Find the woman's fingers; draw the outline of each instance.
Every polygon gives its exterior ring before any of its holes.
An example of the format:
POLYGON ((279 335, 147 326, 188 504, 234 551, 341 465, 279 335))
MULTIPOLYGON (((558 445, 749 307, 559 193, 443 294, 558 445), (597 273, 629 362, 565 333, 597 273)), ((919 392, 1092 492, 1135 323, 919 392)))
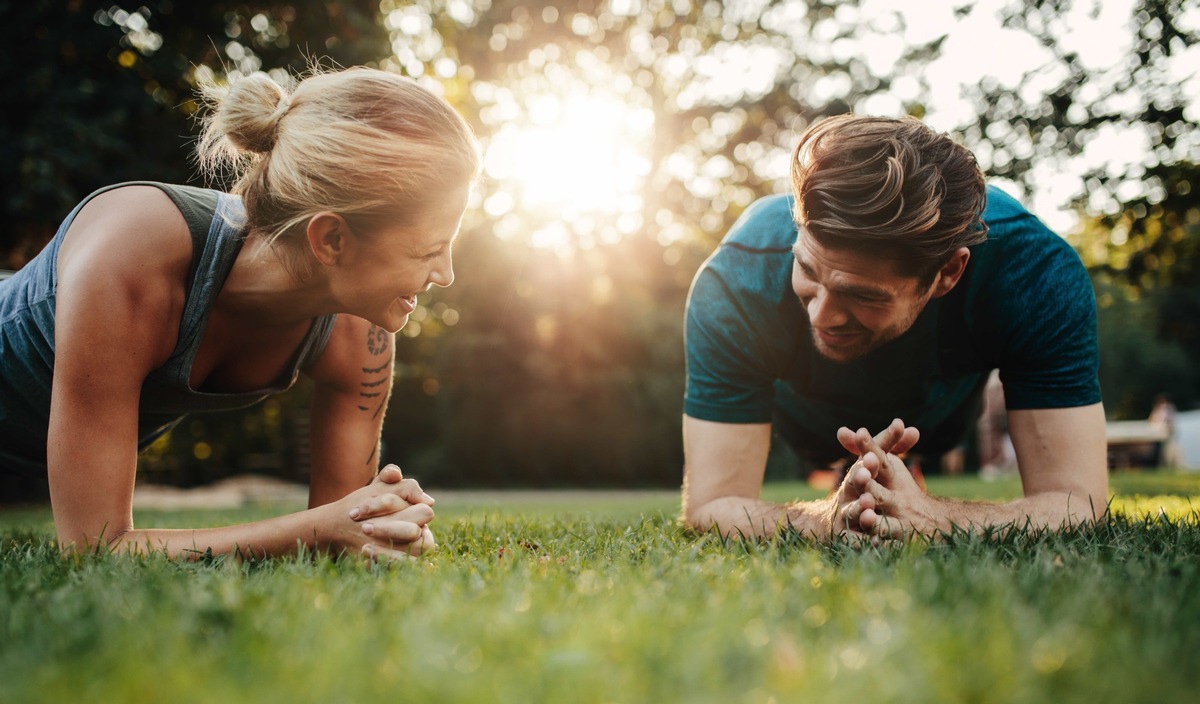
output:
POLYGON ((423 504, 418 504, 388 516, 371 520, 363 523, 362 528, 363 533, 377 540, 399 543, 407 543, 419 539, 422 535, 422 527, 433 519, 433 510, 423 504))
POLYGON ((434 505, 435 500, 421 489, 416 480, 411 478, 403 480, 396 485, 398 495, 410 503, 422 503, 430 506, 434 505))
POLYGON ((399 467, 393 464, 389 464, 382 468, 375 478, 372 483, 394 485, 394 491, 411 503, 425 503, 432 505, 436 501, 422 490, 416 480, 411 478, 405 479, 399 467))
POLYGON ((403 560, 412 559, 413 556, 404 551, 371 543, 367 543, 361 549, 361 554, 367 559, 380 562, 388 560, 403 560))
POLYGON ((376 476, 376 480, 383 483, 396 484, 404 479, 402 472, 398 466, 393 464, 389 464, 382 468, 376 476))
POLYGON ((427 526, 423 526, 423 532, 420 539, 406 545, 403 549, 409 554, 414 557, 433 550, 436 548, 436 542, 432 530, 427 526))
POLYGON ((394 560, 402 560, 419 556, 436 548, 436 542, 432 531, 427 527, 408 524, 409 534, 415 536, 410 540, 399 542, 394 541, 384 542, 375 541, 365 544, 361 549, 361 554, 370 559, 380 561, 387 559, 394 560))
POLYGON ((398 484, 387 484, 386 493, 382 493, 356 505, 349 510, 349 514, 352 519, 360 521, 397 512, 416 504, 431 506, 435 503, 434 499, 424 492, 416 481, 410 478, 401 480, 398 484))

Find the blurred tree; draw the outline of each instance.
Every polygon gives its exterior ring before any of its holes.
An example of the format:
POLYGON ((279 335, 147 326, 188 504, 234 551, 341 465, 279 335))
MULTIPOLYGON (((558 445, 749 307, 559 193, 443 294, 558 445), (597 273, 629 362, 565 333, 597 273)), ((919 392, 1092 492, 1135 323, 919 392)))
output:
POLYGON ((388 53, 388 41, 378 21, 378 4, 373 0, 344 0, 340 2, 246 3, 149 1, 138 5, 78 0, 0 0, 0 42, 14 50, 15 59, 0 67, 0 78, 7 88, 6 111, 0 122, 0 169, 5 220, 15 225, 0 232, 0 267, 17 268, 38 252, 73 206, 97 187, 128 180, 159 180, 184 183, 195 180, 189 162, 196 129, 197 81, 219 79, 226 71, 244 73, 269 69, 280 81, 305 68, 311 56, 342 65, 370 64, 388 53))
POLYGON ((1181 408, 1200 403, 1200 187, 1200 72, 1200 6, 1190 0, 1136 0, 1127 4, 1058 0, 1026 0, 1003 5, 1001 16, 1008 27, 1036 41, 1031 51, 1043 59, 1005 84, 988 76, 967 93, 977 119, 962 126, 964 135, 991 174, 1009 178, 1028 194, 1051 190, 1061 199, 1072 200, 1083 217, 1082 227, 1070 236, 1093 274, 1100 306, 1102 381, 1106 408, 1113 417, 1140 418, 1147 414, 1155 393, 1170 390, 1181 408), (1105 12, 1122 12, 1126 33, 1103 41, 1080 29, 1105 12))
POLYGON ((966 92, 976 118, 961 125, 965 140, 973 146, 983 165, 992 174, 1011 178, 1030 190, 1055 186, 1055 177, 1070 176, 1061 192, 1092 214, 1116 214, 1123 204, 1142 199, 1157 203, 1166 196, 1166 180, 1177 174, 1177 164, 1200 162, 1199 105, 1196 99, 1200 86, 1200 9, 1193 0, 1133 0, 1127 3, 1103 3, 1092 0, 1023 0, 1003 3, 999 12, 1004 25, 1031 40, 1027 68, 1003 81, 988 74, 966 92), (1121 21, 1124 31, 1118 36, 1106 35, 1104 44, 1078 27, 1108 12, 1116 13, 1111 22, 1121 21))
POLYGON ((1200 403, 1200 195, 1192 184, 1200 183, 1200 165, 1183 163, 1159 167, 1163 192, 1127 201, 1118 213, 1091 218, 1073 240, 1095 280, 1100 318, 1102 365, 1101 379, 1107 408, 1115 417, 1142 418, 1149 413, 1155 393, 1170 392, 1176 405, 1185 409, 1200 403))

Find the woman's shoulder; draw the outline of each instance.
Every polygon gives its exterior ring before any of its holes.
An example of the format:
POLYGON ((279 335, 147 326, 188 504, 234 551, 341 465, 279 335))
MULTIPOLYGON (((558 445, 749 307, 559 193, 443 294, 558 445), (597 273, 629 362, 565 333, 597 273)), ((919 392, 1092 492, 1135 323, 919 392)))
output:
POLYGON ((186 217, 175 201, 161 188, 154 184, 138 182, 118 185, 96 193, 85 202, 68 227, 58 257, 59 282, 66 275, 85 276, 97 274, 110 279, 135 279, 151 282, 160 275, 182 284, 192 258, 193 242, 186 217))

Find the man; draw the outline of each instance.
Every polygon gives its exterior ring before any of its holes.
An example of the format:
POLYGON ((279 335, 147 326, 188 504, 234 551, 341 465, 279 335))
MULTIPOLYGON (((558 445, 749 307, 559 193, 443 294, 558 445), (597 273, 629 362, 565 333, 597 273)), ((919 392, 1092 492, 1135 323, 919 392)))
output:
POLYGON ((1095 302, 1087 272, 1069 245, 997 188, 987 187, 972 153, 916 121, 844 115, 818 122, 800 139, 792 164, 793 194, 762 199, 748 209, 694 279, 685 320, 688 375, 683 424, 685 453, 684 516, 692 528, 760 538, 786 527, 823 539, 850 533, 886 538, 1013 525, 1056 528, 1095 519, 1105 512, 1107 497, 1105 423, 1098 383, 1095 302), (1005 504, 969 503, 930 496, 921 489, 897 456, 911 449, 929 455, 951 450, 974 428, 984 385, 991 370, 999 368, 1025 497, 1005 504), (801 455, 820 465, 861 455, 838 490, 825 500, 779 505, 759 500, 773 430, 801 455), (883 430, 873 439, 866 429, 883 430))

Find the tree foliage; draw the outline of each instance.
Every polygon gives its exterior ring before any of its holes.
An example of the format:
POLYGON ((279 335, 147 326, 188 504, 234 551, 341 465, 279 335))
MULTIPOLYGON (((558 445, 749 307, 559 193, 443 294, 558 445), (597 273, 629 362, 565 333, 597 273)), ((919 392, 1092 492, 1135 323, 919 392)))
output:
POLYGON ((1125 203, 1118 213, 1091 218, 1076 238, 1076 245, 1096 282, 1100 324, 1102 360, 1101 380, 1107 407, 1118 417, 1145 417, 1157 393, 1170 393, 1176 404, 1187 409, 1200 401, 1200 199, 1192 184, 1200 183, 1200 165, 1185 163, 1161 168, 1163 193, 1161 200, 1147 195, 1125 203))
POLYGON ((0 39, 17 54, 0 69, 0 78, 6 87, 6 112, 0 123, 0 170, 6 221, 16 225, 0 234, 0 266, 19 267, 41 248, 77 201, 99 187, 127 180, 199 181, 190 161, 198 111, 197 82, 205 77, 270 69, 280 79, 306 68, 312 57, 347 66, 377 61, 389 47, 373 0, 353 0, 330 3, 200 3, 159 0, 136 5, 78 0, 0 0, 0 39))

